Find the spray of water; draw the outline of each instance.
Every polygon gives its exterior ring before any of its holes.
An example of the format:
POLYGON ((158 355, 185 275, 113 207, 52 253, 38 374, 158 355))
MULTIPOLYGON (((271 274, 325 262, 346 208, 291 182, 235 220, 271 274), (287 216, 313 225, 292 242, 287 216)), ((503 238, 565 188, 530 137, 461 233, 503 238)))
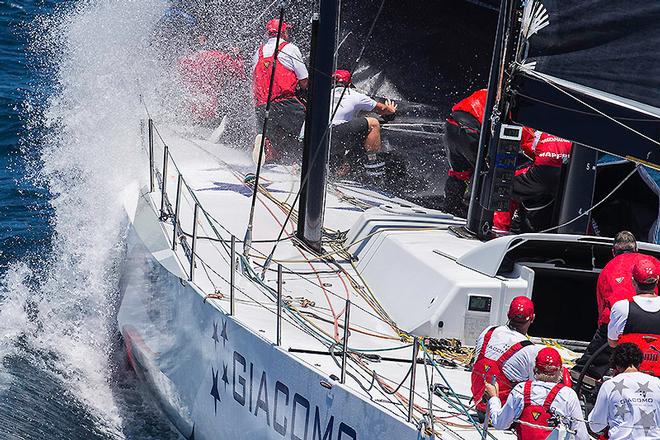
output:
POLYGON ((30 149, 38 138, 41 153, 34 177, 51 192, 53 238, 52 253, 37 260, 37 265, 19 264, 9 270, 2 282, 4 292, 0 313, 0 356, 6 357, 28 347, 33 365, 51 374, 96 420, 100 431, 112 437, 124 437, 125 413, 113 387, 113 358, 117 337, 114 323, 118 270, 123 251, 124 213, 118 196, 126 184, 141 178, 145 158, 138 146, 139 120, 144 115, 139 100, 141 83, 152 77, 158 77, 157 66, 149 55, 151 32, 166 5, 158 0, 139 1, 91 1, 69 6, 48 17, 42 17, 34 27, 32 48, 47 56, 45 67, 51 70, 51 82, 43 85, 31 98, 38 105, 26 104, 29 127, 41 133, 29 137, 24 147, 30 149))
MULTIPOLYGON (((126 384, 117 383, 117 370, 123 367, 117 358, 120 353, 115 318, 118 302, 118 280, 124 253, 124 237, 128 226, 119 195, 128 184, 146 181, 148 166, 139 139, 139 120, 145 118, 146 106, 151 116, 162 122, 187 123, 185 113, 181 111, 181 95, 186 89, 175 67, 177 57, 193 49, 195 43, 186 32, 177 33, 162 27, 164 11, 171 5, 165 0, 85 0, 65 5, 55 13, 39 19, 32 29, 33 51, 48 80, 35 90, 25 104, 26 123, 30 131, 24 142, 25 150, 38 149, 32 178, 50 191, 52 210, 52 248, 48 255, 37 256, 36 263, 24 262, 12 266, 0 281, 0 360, 15 355, 28 356, 31 366, 49 375, 65 389, 72 400, 94 419, 95 429, 107 438, 135 438, 136 426, 148 424, 151 412, 130 406, 143 405, 126 384)), ((263 36, 263 23, 276 12, 272 2, 217 0, 211 5, 206 2, 198 8, 198 24, 211 38, 211 44, 220 45, 229 40, 249 67, 251 55, 263 36)), ((250 121, 249 102, 243 112, 243 121, 250 121)), ((288 17, 303 23, 307 13, 288 17)), ((224 96, 227 101, 236 102, 236 96, 224 96)))

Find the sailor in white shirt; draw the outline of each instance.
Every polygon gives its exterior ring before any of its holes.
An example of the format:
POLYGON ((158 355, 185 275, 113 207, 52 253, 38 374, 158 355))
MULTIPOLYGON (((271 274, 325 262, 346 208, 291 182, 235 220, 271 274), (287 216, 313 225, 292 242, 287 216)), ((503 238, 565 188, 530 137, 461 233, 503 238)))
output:
POLYGON ((610 440, 643 440, 660 439, 660 379, 637 371, 642 361, 642 351, 634 343, 622 343, 613 350, 611 361, 612 366, 618 374, 603 384, 599 391, 595 405, 588 418, 590 429, 597 433, 609 428, 608 434, 610 440))
POLYGON ((486 393, 489 397, 488 403, 491 423, 495 429, 507 429, 517 419, 516 432, 518 439, 543 438, 545 434, 549 435, 553 427, 560 423, 575 435, 576 440, 585 440, 589 438, 577 394, 569 387, 559 383, 562 376, 562 359, 555 348, 547 347, 538 352, 535 363, 535 380, 526 381, 518 384, 512 390, 503 407, 498 396, 499 391, 496 385, 486 384, 486 393))
POLYGON ((384 104, 380 103, 368 96, 355 90, 352 86, 351 73, 345 70, 337 70, 334 75, 335 85, 333 93, 332 123, 333 127, 332 136, 331 156, 341 158, 352 152, 358 157, 365 154, 374 154, 381 150, 381 139, 380 122, 374 117, 357 116, 361 111, 374 112, 383 116, 393 115, 397 109, 396 103, 388 100, 384 104))

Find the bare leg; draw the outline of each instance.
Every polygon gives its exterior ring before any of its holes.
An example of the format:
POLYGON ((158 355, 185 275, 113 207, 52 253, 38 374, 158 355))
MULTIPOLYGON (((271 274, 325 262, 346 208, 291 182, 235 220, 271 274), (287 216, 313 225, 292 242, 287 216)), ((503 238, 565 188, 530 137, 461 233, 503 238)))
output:
POLYGON ((369 127, 369 131, 365 139, 364 143, 364 147, 367 153, 376 153, 380 151, 381 145, 381 130, 379 121, 375 118, 367 117, 369 127))

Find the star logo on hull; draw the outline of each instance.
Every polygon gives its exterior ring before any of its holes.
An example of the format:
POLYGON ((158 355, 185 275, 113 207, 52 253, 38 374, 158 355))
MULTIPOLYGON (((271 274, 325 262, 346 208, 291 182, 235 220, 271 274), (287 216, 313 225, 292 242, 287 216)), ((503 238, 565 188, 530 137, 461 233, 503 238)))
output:
POLYGON ((223 372, 222 379, 220 379, 224 382, 225 386, 225 392, 226 390, 229 382, 228 377, 228 365, 225 363, 223 363, 223 372))
POLYGON ((214 322, 213 325, 213 331, 212 338, 214 341, 216 346, 219 341, 218 332, 218 326, 216 322, 214 322))
POLYGON ((214 409, 216 416, 217 414, 217 402, 221 401, 219 394, 218 385, 218 379, 219 371, 216 372, 212 366, 212 388, 210 394, 213 397, 214 401, 214 409))
POLYGON ((223 341, 223 347, 225 347, 228 340, 227 331, 227 321, 223 321, 222 326, 222 328, 220 336, 222 337, 223 341))

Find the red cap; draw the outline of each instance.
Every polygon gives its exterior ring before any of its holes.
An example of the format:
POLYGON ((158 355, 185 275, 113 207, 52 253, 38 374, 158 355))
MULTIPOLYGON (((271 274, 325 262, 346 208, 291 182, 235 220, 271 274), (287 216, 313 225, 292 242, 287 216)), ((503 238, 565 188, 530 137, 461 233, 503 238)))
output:
MULTIPOLYGON (((272 35, 277 35, 280 24, 280 20, 278 19, 271 19, 271 20, 267 22, 266 27, 267 32, 272 35)), ((291 25, 283 21, 282 26, 282 31, 292 27, 291 25)))
POLYGON ((659 277, 658 270, 655 264, 652 260, 648 259, 639 259, 633 267, 632 272, 633 279, 639 283, 644 284, 650 284, 657 283, 659 277))
POLYGON ((351 82, 351 75, 349 71, 345 70, 336 70, 335 75, 334 73, 334 78, 336 82, 341 83, 350 84, 351 82))
POLYGON ((536 357, 536 361, 535 365, 538 372, 549 374, 553 374, 557 372, 562 366, 562 360, 560 355, 558 351, 551 347, 545 347, 539 351, 536 357))
POLYGON ((508 318, 513 321, 523 323, 531 320, 534 315, 534 306, 532 301, 528 298, 524 296, 519 296, 514 298, 510 305, 508 313, 508 318))

